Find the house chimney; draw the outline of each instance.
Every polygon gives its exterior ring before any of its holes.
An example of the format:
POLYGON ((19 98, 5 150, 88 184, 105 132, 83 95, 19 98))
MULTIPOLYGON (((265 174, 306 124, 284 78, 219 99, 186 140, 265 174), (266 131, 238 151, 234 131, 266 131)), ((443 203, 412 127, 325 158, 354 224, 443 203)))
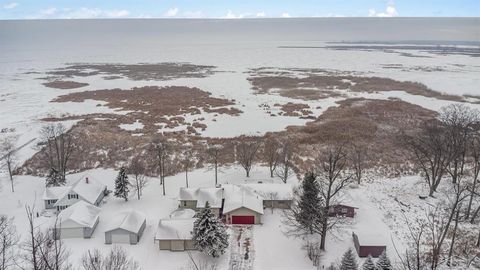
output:
POLYGON ((89 182, 89 180, 87 176, 85 179, 86 184, 90 183, 89 182))

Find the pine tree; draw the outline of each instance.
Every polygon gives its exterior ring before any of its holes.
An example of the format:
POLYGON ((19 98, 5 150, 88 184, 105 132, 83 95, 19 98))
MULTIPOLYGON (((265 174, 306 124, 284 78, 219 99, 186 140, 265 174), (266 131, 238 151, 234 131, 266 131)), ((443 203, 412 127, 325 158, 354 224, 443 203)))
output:
POLYGON ((379 256, 376 264, 377 270, 391 270, 393 269, 390 261, 386 254, 385 249, 380 256, 379 256))
POLYGON ((362 266, 362 270, 376 270, 376 267, 373 260, 371 256, 369 255, 362 266))
POLYGON ((319 224, 322 214, 322 203, 321 199, 319 195, 320 191, 319 186, 316 180, 316 176, 311 172, 306 174, 302 183, 301 189, 302 189, 298 205, 298 211, 295 215, 296 221, 307 231, 311 234, 315 232, 315 227, 319 224))
POLYGON ((193 232, 192 233, 195 246, 198 250, 207 254, 213 257, 218 257, 223 254, 226 250, 228 246, 228 235, 226 229, 224 225, 212 212, 207 201, 204 209, 197 214, 197 218, 194 224, 193 232))
POLYGON ((342 258, 341 263, 340 270, 357 270, 358 268, 358 266, 354 253, 350 247, 344 254, 342 258))
POLYGON ((118 175, 115 181, 115 189, 114 194, 116 197, 123 198, 127 201, 128 201, 129 187, 130 184, 124 167, 121 167, 118 175))
POLYGON ((46 187, 50 187, 59 186, 65 185, 65 181, 60 174, 55 168, 51 168, 46 178, 46 187))

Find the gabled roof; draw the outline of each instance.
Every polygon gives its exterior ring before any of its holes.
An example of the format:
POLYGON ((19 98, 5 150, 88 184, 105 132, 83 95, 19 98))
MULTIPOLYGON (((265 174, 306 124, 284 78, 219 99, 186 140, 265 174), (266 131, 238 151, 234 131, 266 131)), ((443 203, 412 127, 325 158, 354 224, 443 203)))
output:
POLYGON ((46 187, 43 194, 42 199, 45 200, 57 200, 61 198, 69 191, 71 187, 69 186, 60 186, 56 187, 46 187))
POLYGON ((64 193, 62 197, 56 202, 55 206, 64 205, 68 197, 66 196, 70 193, 73 192, 77 194, 84 200, 89 203, 94 204, 98 198, 104 191, 106 189, 106 185, 101 184, 92 178, 88 177, 88 184, 85 178, 79 180, 72 186, 71 186, 69 191, 64 193))
POLYGON ((137 233, 139 232, 143 224, 146 220, 146 216, 144 214, 134 210, 124 212, 120 213, 113 218, 107 231, 109 231, 117 229, 122 229, 130 232, 137 233))
POLYGON ((263 214, 263 198, 251 188, 244 186, 227 184, 222 186, 224 190, 225 203, 224 204, 223 213, 227 213, 240 208, 246 208, 261 214, 263 214))
POLYGON ((184 219, 161 219, 159 223, 157 231, 155 236, 155 240, 189 240, 193 238, 191 233, 193 230, 195 219, 193 218, 186 218, 184 219))
POLYGON ((58 216, 59 223, 57 227, 66 228, 77 228, 84 227, 93 228, 98 218, 99 218, 100 208, 97 207, 91 204, 87 203, 83 201, 79 201, 62 211, 58 216))
POLYGON ((207 201, 209 202, 211 208, 221 208, 222 205, 223 193, 221 188, 187 188, 181 187, 179 193, 179 200, 197 201, 196 208, 204 208, 207 201))
POLYGON ((388 239, 388 236, 387 236, 381 232, 376 231, 372 230, 372 231, 366 232, 362 232, 362 231, 358 232, 354 232, 355 235, 357 235, 359 244, 361 246, 384 246, 387 244, 381 240, 388 239))
POLYGON ((261 195, 264 200, 293 200, 293 184, 277 183, 273 184, 267 183, 262 183, 260 184, 244 184, 243 186, 250 188, 260 195, 261 195))

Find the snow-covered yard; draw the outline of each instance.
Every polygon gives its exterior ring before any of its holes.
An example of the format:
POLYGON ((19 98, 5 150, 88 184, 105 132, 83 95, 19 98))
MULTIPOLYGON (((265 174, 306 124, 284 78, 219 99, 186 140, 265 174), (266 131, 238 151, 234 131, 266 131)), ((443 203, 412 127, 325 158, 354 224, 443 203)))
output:
MULTIPOLYGON (((113 218, 122 211, 133 209, 145 214, 147 218, 147 227, 138 245, 121 244, 145 269, 153 269, 159 266, 169 269, 181 269, 189 264, 187 252, 160 251, 153 241, 159 219, 166 217, 178 207, 177 197, 179 188, 185 185, 184 173, 166 178, 167 195, 162 197, 162 189, 157 178, 151 178, 140 201, 133 194, 127 202, 111 195, 101 205, 100 221, 91 239, 64 239, 71 252, 71 261, 77 263, 85 251, 96 248, 105 251, 113 246, 104 244, 104 234, 113 218)), ((242 232, 236 227, 232 229, 231 245, 240 245, 236 247, 230 247, 228 252, 216 260, 212 260, 197 252, 192 252, 195 258, 202 260, 207 259, 213 261, 221 269, 315 269, 302 248, 304 242, 300 239, 286 236, 282 220, 283 212, 277 209, 272 212, 267 208, 262 219, 262 225, 242 228, 242 232), (232 259, 242 255, 241 268, 232 268, 232 259), (249 246, 248 256, 245 257, 246 248, 245 244, 249 246)), ((327 238, 327 251, 322 257, 321 264, 327 266, 332 262, 337 263, 347 248, 353 248, 352 231, 363 233, 371 232, 383 236, 381 240, 387 247, 390 258, 396 258, 392 243, 393 238, 397 247, 402 246, 400 228, 391 222, 399 219, 391 209, 397 204, 390 193, 399 191, 400 187, 411 187, 419 178, 412 177, 401 179, 393 179, 364 183, 358 187, 347 189, 342 200, 358 208, 355 219, 349 220, 327 238), (379 190, 383 192, 381 196, 375 196, 379 190)), ((16 176, 16 193, 11 193, 6 177, 2 177, 2 183, 0 213, 15 217, 16 225, 19 232, 25 236, 27 228, 25 205, 30 205, 35 201, 35 211, 41 215, 35 219, 36 225, 46 228, 52 224, 54 217, 42 216, 43 204, 41 198, 44 188, 44 178, 29 176, 16 176)), ((271 179, 268 175, 268 169, 264 167, 254 167, 250 179, 245 178, 242 168, 233 166, 222 170, 219 183, 239 184, 263 182, 268 183, 280 183, 280 179, 271 179)), ((67 176, 69 183, 87 177, 99 181, 112 190, 117 171, 109 169, 97 169, 67 176)), ((214 187, 213 172, 198 168, 189 174, 190 187, 214 187)), ((401 198, 411 204, 415 203, 418 197, 405 194, 401 198)), ((294 178, 290 178, 288 183, 295 184, 299 182, 294 178)))

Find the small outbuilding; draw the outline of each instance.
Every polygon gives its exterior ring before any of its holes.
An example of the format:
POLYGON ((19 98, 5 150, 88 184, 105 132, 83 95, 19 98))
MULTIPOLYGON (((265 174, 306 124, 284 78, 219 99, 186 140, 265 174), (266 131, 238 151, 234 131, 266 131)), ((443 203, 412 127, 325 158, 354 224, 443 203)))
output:
POLYGON ((137 244, 140 240, 146 226, 146 218, 144 214, 134 210, 129 211, 118 214, 113 220, 109 230, 105 231, 105 243, 107 244, 118 243, 137 244))
POLYGON ((181 251, 190 250, 195 250, 194 241, 192 238, 192 233, 195 220, 194 218, 179 218, 177 219, 164 219, 160 220, 156 234, 154 240, 159 246, 159 250, 181 251))
POLYGON ((334 217, 336 216, 354 218, 355 216, 355 209, 359 209, 358 208, 342 204, 335 204, 337 205, 332 205, 329 207, 328 214, 330 217, 334 217))
POLYGON ((382 239, 385 239, 385 237, 381 235, 377 234, 357 234, 353 232, 352 234, 354 245, 359 257, 368 257, 369 255, 375 258, 380 256, 386 250, 386 246, 382 243, 382 239))
POLYGON ((92 235, 99 221, 100 208, 86 202, 82 201, 77 202, 63 211, 58 215, 58 222, 55 229, 55 235, 56 239, 71 238, 91 238, 92 235))
POLYGON ((263 205, 263 198, 257 193, 248 187, 237 185, 231 185, 223 185, 225 201, 224 202, 223 213, 226 224, 260 224, 262 223, 261 219, 264 212, 263 205))

